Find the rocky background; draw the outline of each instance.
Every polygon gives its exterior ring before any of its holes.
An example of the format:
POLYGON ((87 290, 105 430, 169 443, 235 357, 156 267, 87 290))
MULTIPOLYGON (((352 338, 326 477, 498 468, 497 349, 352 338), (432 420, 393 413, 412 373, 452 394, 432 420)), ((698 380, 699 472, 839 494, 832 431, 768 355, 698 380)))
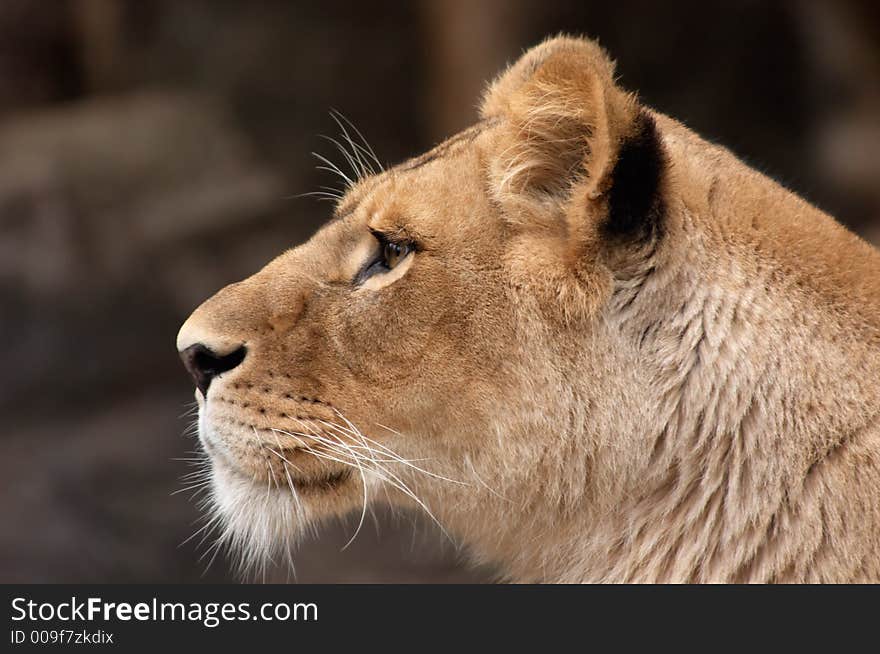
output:
MULTIPOLYGON (((196 540, 180 545, 193 530, 198 511, 179 489, 193 441, 183 436, 192 389, 173 349, 177 327, 192 309, 215 290, 258 269, 273 256, 307 238, 328 215, 327 205, 292 197, 333 181, 315 169, 311 151, 333 154, 318 134, 336 134, 328 109, 339 109, 361 128, 383 160, 393 163, 428 147, 471 122, 483 82, 528 46, 559 30, 594 35, 618 58, 621 81, 652 105, 682 120, 821 206, 876 243, 880 242, 880 5, 872 0, 703 2, 466 0, 273 2, 218 0, 4 0, 0 5, 0 362, 0 582, 185 582, 231 580, 225 560, 207 568, 196 540)), ((427 524, 379 516, 376 530, 366 528, 352 547, 340 552, 354 525, 331 525, 296 556, 296 579, 303 582, 476 581, 491 579, 491 571, 468 568, 427 524)), ((276 569, 269 579, 286 580, 287 572, 276 569)))

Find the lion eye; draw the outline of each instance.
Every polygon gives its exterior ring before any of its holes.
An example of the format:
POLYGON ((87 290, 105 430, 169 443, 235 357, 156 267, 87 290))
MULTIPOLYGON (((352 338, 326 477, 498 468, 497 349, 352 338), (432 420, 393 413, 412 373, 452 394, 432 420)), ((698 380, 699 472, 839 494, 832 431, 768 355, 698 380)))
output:
POLYGON ((418 250, 417 244, 410 242, 395 242, 383 233, 371 230, 379 245, 379 249, 372 260, 367 262, 354 279, 354 284, 359 285, 374 275, 388 272, 394 269, 410 255, 418 250))
POLYGON ((389 270, 392 269, 410 253, 412 249, 411 245, 391 242, 387 242, 383 244, 382 255, 384 264, 389 270))

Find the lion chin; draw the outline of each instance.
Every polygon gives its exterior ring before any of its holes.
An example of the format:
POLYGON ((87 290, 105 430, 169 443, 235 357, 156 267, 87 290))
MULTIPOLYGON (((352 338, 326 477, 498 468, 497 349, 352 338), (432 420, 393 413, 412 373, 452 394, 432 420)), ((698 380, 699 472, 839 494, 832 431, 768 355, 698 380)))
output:
POLYGON ((339 197, 331 220, 307 242, 282 254, 255 275, 221 290, 195 310, 180 330, 176 346, 195 383, 204 466, 195 477, 209 489, 207 532, 239 554, 244 564, 288 558, 298 539, 329 518, 365 514, 375 503, 425 513, 478 559, 495 563, 509 580, 568 582, 880 582, 880 254, 822 212, 617 85, 613 63, 597 44, 560 36, 531 49, 487 87, 477 124, 418 157, 383 171, 355 129, 346 126, 347 157, 364 173, 339 197))

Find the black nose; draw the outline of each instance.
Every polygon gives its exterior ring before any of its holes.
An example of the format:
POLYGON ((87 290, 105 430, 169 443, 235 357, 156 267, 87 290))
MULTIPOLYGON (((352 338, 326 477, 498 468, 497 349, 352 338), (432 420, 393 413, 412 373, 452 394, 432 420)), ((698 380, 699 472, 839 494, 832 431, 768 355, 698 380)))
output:
POLYGON ((219 355, 204 345, 198 343, 184 349, 180 354, 184 364, 200 390, 206 396, 211 380, 218 375, 233 369, 242 362, 246 354, 246 348, 242 346, 226 355, 219 355))

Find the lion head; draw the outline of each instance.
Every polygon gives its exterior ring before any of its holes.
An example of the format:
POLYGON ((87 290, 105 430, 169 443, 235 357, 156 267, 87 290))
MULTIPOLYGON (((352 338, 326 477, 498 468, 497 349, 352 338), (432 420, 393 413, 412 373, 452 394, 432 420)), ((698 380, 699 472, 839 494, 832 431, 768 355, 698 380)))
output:
MULTIPOLYGON (((742 420, 748 405, 701 417, 714 392, 710 376, 726 372, 687 369, 711 361, 721 334, 702 319, 709 306, 719 320, 729 309, 719 299, 725 292, 741 298, 755 270, 754 258, 739 255, 747 228, 729 216, 737 215, 736 183, 771 184, 669 119, 652 111, 615 84, 613 64, 595 43, 560 36, 529 51, 489 86, 477 124, 418 157, 355 181, 340 200, 329 222, 307 242, 282 254, 259 272, 218 292, 192 313, 179 332, 177 346, 197 385, 199 437, 210 462, 213 504, 231 542, 251 554, 275 556, 315 523, 381 502, 424 511, 485 559, 501 560, 514 579, 547 579, 638 578, 638 571, 662 569, 674 579, 679 561, 649 548, 651 523, 662 514, 660 497, 693 495, 699 474, 680 453, 682 435, 699 420, 742 420), (698 308, 689 303, 702 278, 706 293, 698 308), (702 227, 712 213, 726 230, 702 227), (710 208, 724 197, 724 213, 710 208)), ((739 319, 752 314, 774 335, 768 304, 741 305, 739 319)), ((771 195, 751 191, 750 202, 775 202, 771 195)), ((731 334, 738 323, 727 314, 731 334)), ((750 342, 740 334, 736 349, 750 342)))

